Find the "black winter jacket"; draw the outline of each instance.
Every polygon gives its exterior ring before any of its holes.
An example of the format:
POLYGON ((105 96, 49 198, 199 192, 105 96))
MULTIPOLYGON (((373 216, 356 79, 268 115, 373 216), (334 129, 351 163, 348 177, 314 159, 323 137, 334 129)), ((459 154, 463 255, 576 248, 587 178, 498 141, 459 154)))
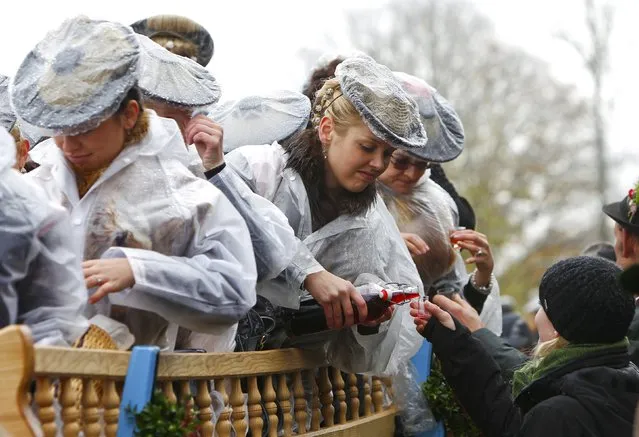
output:
POLYGON ((554 370, 524 388, 517 398, 513 399, 510 386, 504 381, 499 367, 478 339, 456 320, 456 331, 451 331, 432 318, 424 330, 424 336, 433 344, 433 348, 442 365, 442 370, 460 402, 486 437, 600 437, 605 436, 632 437, 635 408, 639 399, 639 369, 630 363, 627 348, 623 347, 603 352, 594 352, 554 370))

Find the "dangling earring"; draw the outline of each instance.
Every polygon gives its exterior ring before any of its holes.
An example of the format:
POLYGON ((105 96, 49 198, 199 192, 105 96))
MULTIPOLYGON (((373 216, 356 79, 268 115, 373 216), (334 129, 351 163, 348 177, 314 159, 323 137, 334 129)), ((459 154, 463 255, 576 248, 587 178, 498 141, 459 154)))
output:
POLYGON ((327 152, 326 148, 323 147, 322 150, 323 156, 326 161, 327 158, 327 152))

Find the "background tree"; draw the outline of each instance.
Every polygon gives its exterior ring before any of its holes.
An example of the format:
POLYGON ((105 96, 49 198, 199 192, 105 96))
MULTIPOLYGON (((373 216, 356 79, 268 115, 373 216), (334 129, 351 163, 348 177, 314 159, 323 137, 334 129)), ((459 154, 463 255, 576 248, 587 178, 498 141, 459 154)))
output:
MULTIPOLYGON (((595 160, 597 173, 597 189, 602 206, 607 203, 608 175, 607 137, 606 133, 605 114, 606 100, 603 94, 605 78, 609 70, 610 37, 613 27, 614 10, 610 4, 598 5, 594 0, 584 0, 585 12, 585 21, 589 40, 585 47, 581 42, 562 32, 558 36, 576 50, 580 57, 593 82, 591 106, 594 134, 595 160)), ((610 235, 610 228, 607 218, 602 215, 599 220, 598 231, 599 238, 604 242, 610 235)))
MULTIPOLYGON (((354 46, 395 70, 407 72, 425 79, 451 101, 463 120, 466 134, 466 151, 454 162, 444 167, 462 195, 468 198, 476 211, 479 229, 488 235, 495 250, 503 292, 518 297, 522 303, 526 293, 536 285, 544 269, 558 258, 579 252, 591 239, 599 213, 596 191, 590 107, 591 103, 572 86, 560 82, 551 75, 548 65, 520 48, 511 46, 497 37, 491 22, 469 2, 459 0, 441 1, 436 0, 404 1, 398 0, 381 9, 355 12, 347 19, 354 46)), ((317 59, 312 51, 306 51, 311 67, 317 59)))

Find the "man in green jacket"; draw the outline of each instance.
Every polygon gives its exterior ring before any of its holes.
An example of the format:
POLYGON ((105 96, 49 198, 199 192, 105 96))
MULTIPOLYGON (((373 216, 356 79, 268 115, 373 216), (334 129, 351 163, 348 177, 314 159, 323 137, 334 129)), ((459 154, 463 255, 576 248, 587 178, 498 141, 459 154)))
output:
MULTIPOLYGON (((636 304, 634 317, 627 334, 630 343, 629 354, 633 363, 639 366, 639 289, 639 212, 639 182, 622 201, 604 206, 603 211, 616 222, 615 227, 615 246, 616 264, 625 271, 620 279, 625 289, 634 295, 636 304)), ((505 340, 495 335, 484 327, 476 311, 466 302, 455 294, 452 300, 441 295, 434 297, 433 302, 449 313, 469 329, 474 337, 478 339, 500 367, 505 381, 512 381, 512 375, 528 358, 522 353, 508 344, 505 340)))

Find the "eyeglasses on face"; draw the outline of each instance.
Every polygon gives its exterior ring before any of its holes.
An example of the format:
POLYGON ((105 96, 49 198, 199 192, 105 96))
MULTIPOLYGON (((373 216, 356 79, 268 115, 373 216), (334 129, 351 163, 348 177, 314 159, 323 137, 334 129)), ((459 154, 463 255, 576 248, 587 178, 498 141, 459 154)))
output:
POLYGON ((427 161, 415 159, 409 157, 403 154, 399 155, 395 153, 391 157, 391 162, 397 170, 406 170, 411 166, 421 171, 424 171, 432 167, 433 163, 427 161))

